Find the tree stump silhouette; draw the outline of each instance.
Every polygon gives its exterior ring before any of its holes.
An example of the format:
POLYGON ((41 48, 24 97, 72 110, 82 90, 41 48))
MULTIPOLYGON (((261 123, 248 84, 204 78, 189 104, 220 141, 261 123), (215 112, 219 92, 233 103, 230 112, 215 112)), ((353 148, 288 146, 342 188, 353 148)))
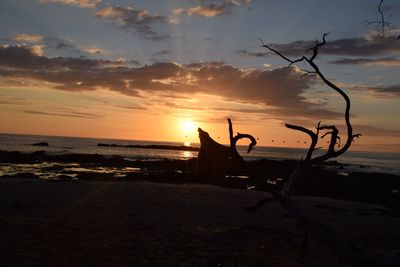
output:
POLYGON ((197 169, 197 174, 198 178, 208 183, 222 186, 225 185, 226 179, 226 174, 230 168, 232 160, 231 152, 229 147, 223 145, 218 143, 211 138, 208 133, 199 128, 198 130, 199 134, 200 142, 201 146, 198 154, 197 169))
POLYGON ((256 141, 254 137, 248 134, 241 134, 239 133, 235 136, 233 136, 233 132, 231 120, 228 118, 230 141, 230 147, 221 144, 212 139, 209 134, 200 128, 198 129, 200 142, 201 146, 198 154, 197 167, 197 177, 207 183, 223 186, 226 185, 227 180, 226 176, 231 170, 237 168, 239 166, 244 166, 243 159, 237 151, 236 146, 237 141, 243 138, 247 138, 251 141, 247 152, 249 153, 256 144, 256 141))

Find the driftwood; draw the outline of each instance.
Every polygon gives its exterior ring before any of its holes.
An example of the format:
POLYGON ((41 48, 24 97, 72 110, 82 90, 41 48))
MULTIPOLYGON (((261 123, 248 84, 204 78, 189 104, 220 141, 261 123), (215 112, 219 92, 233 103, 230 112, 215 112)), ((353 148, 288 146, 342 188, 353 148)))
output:
MULTIPOLYGON (((267 189, 289 213, 294 218, 301 222, 305 229, 305 233, 303 245, 303 251, 307 245, 308 233, 312 233, 329 246, 336 252, 341 262, 358 266, 400 266, 400 250, 388 252, 374 251, 368 250, 361 247, 348 240, 340 234, 332 227, 323 224, 317 219, 311 216, 291 197, 295 190, 297 183, 306 175, 308 170, 314 165, 332 158, 335 158, 346 152, 350 147, 355 138, 361 137, 361 134, 353 134, 353 129, 350 120, 350 99, 345 92, 327 79, 321 72, 318 66, 314 61, 319 53, 319 49, 326 44, 326 39, 327 33, 322 36, 322 42, 316 41, 315 45, 305 52, 311 52, 311 56, 303 56, 295 60, 290 59, 275 49, 266 44, 260 39, 262 46, 273 52, 288 62, 290 68, 293 64, 304 62, 310 66, 312 70, 304 70, 303 76, 313 74, 320 78, 325 84, 335 91, 343 98, 345 105, 344 119, 347 130, 346 138, 341 148, 339 132, 335 125, 321 125, 320 121, 314 131, 301 126, 286 124, 287 128, 303 132, 311 138, 311 143, 304 160, 301 160, 297 167, 290 176, 283 189, 279 190, 272 186, 267 187, 267 189), (329 145, 325 153, 319 156, 313 157, 313 152, 318 149, 316 146, 320 138, 323 138, 330 135, 329 145), (324 132, 320 137, 320 131, 324 132)), ((252 206, 247 208, 247 210, 254 211, 260 208, 263 204, 268 203, 270 198, 267 198, 252 206)), ((258 176, 255 172, 251 175, 258 176)))
MULTIPOLYGON (((287 128, 303 132, 311 138, 311 143, 305 158, 300 161, 297 167, 290 176, 282 190, 278 190, 274 185, 263 183, 264 188, 273 196, 290 215, 304 226, 305 230, 302 253, 304 255, 309 233, 313 234, 335 251, 340 261, 344 263, 365 267, 390 266, 400 266, 400 250, 388 252, 374 251, 365 249, 355 244, 339 233, 332 227, 324 224, 311 215, 294 200, 292 196, 299 181, 306 175, 308 170, 314 165, 339 156, 348 150, 355 138, 359 138, 360 134, 353 134, 353 129, 350 120, 350 99, 345 92, 327 79, 314 61, 318 54, 320 48, 326 44, 325 38, 328 34, 324 34, 321 42, 316 41, 315 45, 306 52, 311 52, 311 56, 304 56, 298 59, 292 60, 266 44, 260 39, 262 46, 278 55, 289 63, 288 67, 300 62, 304 62, 310 66, 312 70, 304 70, 304 75, 316 75, 328 86, 339 94, 345 102, 344 119, 347 131, 343 145, 339 147, 340 141, 339 131, 335 125, 325 125, 317 124, 316 130, 311 130, 301 126, 286 124, 287 128), (330 136, 329 145, 324 154, 313 158, 313 153, 317 149, 318 139, 330 136)), ((232 122, 228 119, 231 143, 230 147, 223 146, 211 139, 207 133, 199 129, 199 134, 202 147, 199 153, 199 175, 213 176, 213 172, 222 180, 223 176, 229 165, 233 160, 247 170, 251 178, 256 181, 263 181, 263 177, 254 172, 236 151, 236 143, 243 135, 232 136, 232 122)), ((255 211, 271 201, 271 197, 267 197, 252 206, 246 207, 246 211, 255 211)), ((249 134, 244 136, 249 138, 255 142, 249 134)), ((251 144, 248 149, 251 150, 251 144)))
POLYGON ((233 130, 231 120, 228 119, 229 128, 230 146, 225 146, 213 140, 208 133, 204 131, 200 128, 198 129, 200 142, 201 146, 198 154, 197 167, 197 174, 198 178, 208 183, 222 186, 226 184, 226 175, 234 166, 243 165, 243 159, 237 151, 236 146, 237 141, 243 138, 248 138, 251 142, 248 148, 248 154, 256 144, 256 139, 252 136, 248 134, 243 134, 237 133, 237 135, 233 137, 233 130))

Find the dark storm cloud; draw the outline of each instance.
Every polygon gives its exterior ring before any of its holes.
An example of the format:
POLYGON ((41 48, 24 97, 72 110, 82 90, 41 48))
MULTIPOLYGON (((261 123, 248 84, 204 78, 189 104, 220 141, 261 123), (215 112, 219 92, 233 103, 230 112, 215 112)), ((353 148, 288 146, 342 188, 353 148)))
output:
POLYGON ((76 58, 51 58, 35 55, 28 49, 24 47, 13 46, 0 48, 0 75, 15 80, 25 81, 48 82, 47 87, 69 91, 93 91, 101 88, 122 93, 131 96, 142 96, 143 91, 153 95, 162 95, 166 93, 176 94, 176 98, 201 93, 221 97, 228 100, 245 103, 263 104, 266 108, 266 113, 287 116, 314 118, 315 117, 337 117, 339 114, 325 109, 325 105, 317 103, 309 103, 303 94, 317 82, 310 75, 299 79, 300 73, 296 68, 258 69, 241 69, 228 65, 223 62, 199 62, 186 65, 181 65, 171 62, 162 62, 140 67, 131 67, 119 66, 112 61, 76 58))
POLYGON ((125 7, 109 6, 97 10, 96 15, 97 17, 106 18, 111 20, 119 27, 127 29, 132 29, 140 36, 145 39, 155 41, 167 39, 170 37, 167 35, 159 34, 152 29, 153 23, 159 23, 164 24, 168 23, 168 19, 164 16, 150 14, 147 10, 141 10, 130 7, 125 7))

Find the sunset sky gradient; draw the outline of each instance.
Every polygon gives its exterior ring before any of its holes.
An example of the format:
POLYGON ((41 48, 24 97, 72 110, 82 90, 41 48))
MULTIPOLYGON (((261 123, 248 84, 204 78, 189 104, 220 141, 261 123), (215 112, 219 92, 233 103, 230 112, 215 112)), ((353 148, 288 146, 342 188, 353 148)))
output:
POLYGON ((354 150, 400 151, 400 40, 396 40, 400 25, 400 1, 384 0, 384 10, 393 26, 382 39, 377 33, 375 25, 367 25, 366 21, 375 21, 378 16, 377 6, 380 1, 370 0, 335 1, 323 0, 300 1, 296 0, 176 0, 172 1, 152 0, 113 1, 99 0, 0 0, 0 133, 11 133, 91 137, 188 142, 198 142, 197 126, 207 131, 219 142, 228 142, 228 117, 232 118, 236 131, 253 134, 261 145, 305 147, 309 137, 285 128, 285 122, 314 128, 317 123, 344 125, 343 116, 344 103, 341 98, 313 75, 302 76, 304 65, 287 68, 287 62, 261 47, 260 38, 292 59, 301 57, 325 32, 329 32, 326 46, 322 48, 316 61, 327 78, 346 91, 352 100, 352 118, 355 132, 364 135, 355 143, 354 150))

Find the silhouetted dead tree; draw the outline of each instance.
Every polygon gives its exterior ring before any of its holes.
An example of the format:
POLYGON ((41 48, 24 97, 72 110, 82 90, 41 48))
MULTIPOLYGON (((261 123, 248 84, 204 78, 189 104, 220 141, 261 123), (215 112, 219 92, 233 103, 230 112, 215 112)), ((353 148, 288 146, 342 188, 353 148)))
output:
POLYGON ((312 140, 305 158, 298 166, 295 172, 290 177, 284 188, 283 192, 288 195, 292 194, 298 180, 301 178, 311 165, 320 163, 331 158, 335 158, 347 151, 355 138, 359 138, 360 134, 353 134, 353 129, 350 120, 350 111, 351 103, 349 98, 345 92, 327 79, 321 72, 318 66, 314 61, 319 53, 319 49, 326 44, 326 37, 329 33, 325 33, 322 38, 322 42, 316 41, 315 45, 305 52, 313 51, 312 52, 311 56, 303 56, 300 58, 292 60, 282 54, 273 48, 267 45, 260 39, 263 47, 268 49, 278 55, 289 63, 287 67, 291 67, 294 63, 306 62, 313 70, 303 70, 304 72, 303 76, 313 74, 317 75, 325 84, 338 93, 345 101, 345 107, 344 118, 347 131, 346 141, 340 149, 335 149, 338 145, 340 140, 338 128, 334 125, 322 125, 319 121, 315 132, 298 125, 284 124, 287 128, 303 132, 307 134, 312 140), (320 138, 323 138, 329 135, 331 136, 329 143, 330 144, 325 154, 316 157, 312 157, 314 151, 317 149, 316 146, 320 138), (319 137, 319 133, 324 130, 328 130, 325 134, 319 137))
MULTIPOLYGON (((380 0, 378 7, 378 11, 379 15, 377 19, 373 21, 368 20, 364 23, 368 26, 371 25, 376 25, 376 32, 382 37, 380 38, 385 38, 388 31, 392 30, 394 27, 392 23, 390 22, 391 16, 388 17, 390 18, 386 18, 382 8, 384 0, 380 0)), ((400 35, 398 35, 397 38, 398 41, 400 39, 400 35)))
MULTIPOLYGON (((297 167, 290 176, 282 190, 279 190, 271 185, 267 185, 267 191, 272 194, 289 213, 294 218, 301 222, 304 226, 305 230, 305 234, 303 244, 303 255, 307 242, 309 232, 314 234, 323 242, 330 246, 337 254, 340 261, 357 266, 400 266, 400 251, 387 252, 371 251, 360 247, 351 242, 335 231, 335 229, 323 224, 315 218, 312 217, 291 197, 299 180, 304 177, 311 166, 329 159, 338 157, 349 149, 354 139, 359 137, 361 134, 353 134, 353 130, 350 119, 350 100, 345 92, 327 79, 321 72, 318 66, 314 61, 319 53, 319 49, 326 44, 326 39, 327 34, 324 34, 321 42, 316 41, 315 45, 306 52, 312 51, 311 56, 303 56, 297 59, 290 59, 275 49, 266 44, 260 39, 262 46, 273 52, 288 62, 288 67, 301 62, 307 63, 311 70, 304 70, 304 75, 315 74, 328 86, 339 94, 344 100, 346 105, 345 107, 344 118, 347 129, 346 138, 342 147, 339 147, 340 138, 338 128, 334 125, 322 125, 319 121, 315 131, 306 128, 302 126, 286 124, 287 128, 302 132, 308 135, 311 139, 311 143, 304 159, 300 161, 297 167), (319 156, 312 157, 319 139, 330 135, 330 143, 325 153, 319 156), (320 136, 321 131, 326 132, 320 136)), ((250 207, 245 208, 249 211, 255 211, 260 208, 266 203, 271 202, 271 197, 262 200, 250 207)), ((257 180, 263 179, 249 169, 252 176, 256 176, 257 180)))
POLYGON ((200 128, 198 129, 201 147, 199 151, 197 165, 197 176, 209 183, 219 185, 224 185, 226 181, 226 173, 234 166, 238 164, 244 167, 244 161, 238 152, 236 147, 237 143, 240 139, 246 138, 250 140, 247 153, 249 153, 257 143, 255 138, 251 135, 238 133, 234 137, 232 122, 228 118, 229 130, 230 146, 228 147, 218 143, 211 138, 208 133, 204 131, 200 128))

